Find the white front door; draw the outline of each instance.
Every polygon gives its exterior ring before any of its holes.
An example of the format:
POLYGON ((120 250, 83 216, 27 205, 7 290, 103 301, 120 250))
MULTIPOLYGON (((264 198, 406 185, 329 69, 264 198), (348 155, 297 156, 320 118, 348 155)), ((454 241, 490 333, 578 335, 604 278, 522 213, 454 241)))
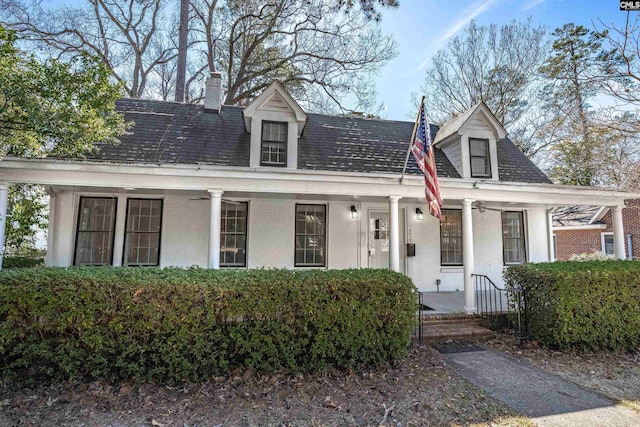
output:
MULTIPOLYGON (((389 212, 369 212, 368 239, 368 266, 371 268, 376 268, 389 269, 389 212)), ((404 273, 405 246, 404 231, 404 218, 402 214, 403 210, 400 210, 399 220, 400 240, 400 270, 404 273)))

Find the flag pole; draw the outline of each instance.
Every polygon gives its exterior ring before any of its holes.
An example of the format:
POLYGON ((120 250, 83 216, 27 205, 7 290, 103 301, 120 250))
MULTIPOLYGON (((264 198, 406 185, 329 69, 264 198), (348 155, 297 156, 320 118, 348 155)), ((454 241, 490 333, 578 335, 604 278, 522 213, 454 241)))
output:
MULTIPOLYGON (((399 181, 401 185, 402 184, 407 165, 411 151, 411 147, 413 146, 416 133, 419 119, 421 111, 422 110, 425 96, 423 94, 416 119, 414 125, 413 131, 411 137, 409 146, 407 151, 405 160, 401 176, 399 181)), ((426 131, 430 131, 430 129, 426 131)))

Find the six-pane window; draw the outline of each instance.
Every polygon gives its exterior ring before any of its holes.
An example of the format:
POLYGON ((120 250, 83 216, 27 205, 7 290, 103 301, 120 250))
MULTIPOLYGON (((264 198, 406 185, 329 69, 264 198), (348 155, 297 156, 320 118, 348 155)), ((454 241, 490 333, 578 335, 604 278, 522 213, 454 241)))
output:
POLYGON ((74 265, 109 265, 112 263, 113 245, 117 199, 111 198, 97 198, 81 197, 80 201, 75 252, 74 265))
POLYGON ((286 166, 287 142, 287 131, 288 133, 287 123, 263 121, 262 126, 261 164, 261 165, 272 166, 286 166))
MULTIPOLYGON (((100 198, 80 197, 80 203, 74 265, 111 265, 117 200, 113 198, 100 198)), ((159 257, 162 211, 162 200, 146 199, 127 199, 124 265, 159 265, 159 257)), ((326 205, 296 204, 295 238, 295 266, 326 266, 326 205)), ((221 243, 220 266, 246 266, 247 222, 248 202, 223 202, 221 220, 221 243)), ((443 266, 462 265, 462 210, 443 209, 440 230, 441 262, 443 266)), ((502 212, 503 254, 505 264, 520 264, 526 262, 526 250, 523 211, 502 212)), ((603 234, 603 253, 613 253, 613 235, 603 234)))
POLYGON ((469 140, 470 148, 471 170, 471 177, 478 177, 491 178, 491 169, 489 147, 489 141, 486 139, 477 139, 471 138, 469 140))
POLYGON ((159 265, 159 257, 162 211, 162 200, 152 199, 128 199, 127 204, 126 230, 125 237, 124 265, 153 266, 159 265))
POLYGON ((442 217, 440 225, 441 264, 444 266, 455 266, 462 265, 463 259, 462 217, 462 211, 458 210, 442 209, 442 217))
POLYGON ((295 234, 295 266, 312 266, 317 267, 326 265, 326 205, 312 205, 296 204, 296 211, 295 234))
POLYGON ((515 212, 502 212, 503 249, 504 265, 515 264, 522 264, 526 262, 525 236, 524 229, 523 213, 519 211, 515 212))
POLYGON ((222 202, 221 225, 221 239, 220 262, 220 266, 238 267, 242 267, 246 266, 247 219, 248 204, 245 202, 222 202))

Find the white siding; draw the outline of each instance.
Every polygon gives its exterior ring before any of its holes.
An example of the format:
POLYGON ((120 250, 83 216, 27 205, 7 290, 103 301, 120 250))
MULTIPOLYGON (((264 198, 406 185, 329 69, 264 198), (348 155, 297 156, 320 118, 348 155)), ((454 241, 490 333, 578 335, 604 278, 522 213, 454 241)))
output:
POLYGON ((481 118, 476 114, 469 122, 465 127, 465 132, 471 134, 483 134, 490 131, 493 135, 493 131, 492 127, 489 127, 487 123, 481 118))
POLYGON ((442 150, 457 171, 462 177, 464 173, 463 170, 463 160, 462 162, 463 157, 461 147, 461 142, 455 142, 442 148, 442 150))
MULTIPOLYGON (((438 219, 425 213, 424 221, 415 221, 415 215, 410 215, 409 226, 411 235, 416 246, 416 258, 408 258, 408 273, 420 291, 438 291, 436 280, 441 280, 439 291, 463 291, 463 273, 462 266, 457 267, 451 266, 442 267, 440 261, 440 231, 438 219)), ((472 216, 473 224, 475 264, 475 271, 479 274, 484 274, 490 277, 495 283, 501 283, 503 265, 502 264, 501 217, 499 212, 487 211, 481 214, 475 209, 472 216)))
POLYGON ((75 238, 74 234, 77 217, 77 207, 72 193, 64 192, 59 192, 55 198, 56 202, 54 223, 55 227, 52 242, 53 246, 52 250, 51 265, 65 267, 72 265, 73 261, 74 242, 75 238))
MULTIPOLYGON (((249 202, 247 264, 249 268, 294 268, 295 203, 323 204, 327 205, 327 267, 336 269, 368 267, 368 212, 388 212, 388 203, 383 200, 377 203, 368 202, 326 201, 267 198, 235 199, 249 202), (352 219, 350 208, 354 204, 359 212, 358 219, 352 219)), ((437 291, 436 281, 441 280, 440 291, 463 291, 462 267, 442 267, 440 263, 439 222, 427 213, 425 205, 400 203, 401 248, 401 267, 421 291, 437 291), (405 242, 416 244, 416 256, 407 258, 405 242), (415 210, 419 206, 425 213, 423 221, 416 220, 415 210)), ((209 200, 186 195, 168 195, 164 197, 160 266, 206 267, 208 250, 209 200)), ((503 283, 502 225, 500 212, 488 210, 482 213, 474 209, 473 217, 475 261, 475 272, 489 276, 500 287, 503 283)), ((59 193, 56 197, 52 264, 59 266, 72 265, 79 194, 59 193)), ((548 261, 545 209, 526 210, 527 244, 529 261, 536 262, 548 261)), ((115 246, 121 246, 123 241, 125 208, 126 195, 120 194, 118 207, 115 246)), ((116 247, 113 254, 122 254, 122 249, 116 247)))
POLYGON ((367 220, 363 218, 364 213, 360 207, 358 219, 351 218, 351 211, 350 207, 358 204, 347 202, 332 202, 329 204, 328 221, 328 247, 329 267, 338 269, 353 268, 358 267, 358 257, 360 245, 358 244, 359 232, 359 221, 363 221, 365 225, 367 220))
POLYGON ((501 212, 487 210, 482 213, 474 209, 473 214, 474 241, 475 269, 475 274, 482 274, 487 276, 495 283, 499 286, 502 286, 503 258, 502 230, 502 225, 501 212))
POLYGON ((527 217, 526 221, 527 225, 528 257, 528 262, 545 262, 549 261, 548 242, 548 238, 549 234, 547 230, 547 213, 545 209, 531 209, 527 211, 527 217))
POLYGON ((415 217, 416 204, 409 209, 407 234, 411 237, 408 242, 416 244, 416 256, 407 259, 407 268, 408 276, 412 278, 417 288, 422 291, 437 291, 436 280, 442 280, 440 290, 451 290, 462 289, 462 277, 461 268, 448 268, 449 273, 441 274, 440 259, 440 249, 439 242, 440 230, 439 221, 429 214, 425 206, 420 206, 424 213, 424 220, 418 221, 415 217))
POLYGON ((460 136, 454 136, 452 140, 446 142, 441 145, 442 150, 462 178, 471 178, 469 146, 469 138, 475 138, 488 139, 489 143, 491 170, 491 180, 498 180, 497 146, 496 141, 496 131, 493 126, 484 119, 480 114, 475 114, 458 132, 460 136))
POLYGON ((295 200, 267 199, 255 199, 250 201, 249 206, 248 253, 248 268, 264 267, 293 268, 294 260, 294 236, 295 200))
POLYGON ((284 100, 278 93, 274 93, 260 108, 266 111, 271 111, 283 113, 285 114, 290 113, 290 109, 288 105, 284 100))
POLYGON ((192 266, 207 267, 208 254, 209 213, 210 203, 209 199, 200 199, 196 197, 182 196, 166 196, 163 203, 160 262, 162 267, 173 266, 187 267, 192 266))

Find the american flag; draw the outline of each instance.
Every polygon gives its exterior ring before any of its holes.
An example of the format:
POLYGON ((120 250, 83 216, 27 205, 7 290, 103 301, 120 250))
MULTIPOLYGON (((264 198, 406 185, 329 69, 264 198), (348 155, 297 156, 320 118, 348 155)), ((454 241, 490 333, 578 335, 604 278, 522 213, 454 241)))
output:
POLYGON ((442 216, 441 212, 442 202, 438 184, 434 150, 432 143, 431 138, 428 120, 423 101, 420 106, 420 109, 414 141, 412 141, 411 151, 417 164, 423 173, 425 178, 425 194, 430 214, 440 219, 442 216))

